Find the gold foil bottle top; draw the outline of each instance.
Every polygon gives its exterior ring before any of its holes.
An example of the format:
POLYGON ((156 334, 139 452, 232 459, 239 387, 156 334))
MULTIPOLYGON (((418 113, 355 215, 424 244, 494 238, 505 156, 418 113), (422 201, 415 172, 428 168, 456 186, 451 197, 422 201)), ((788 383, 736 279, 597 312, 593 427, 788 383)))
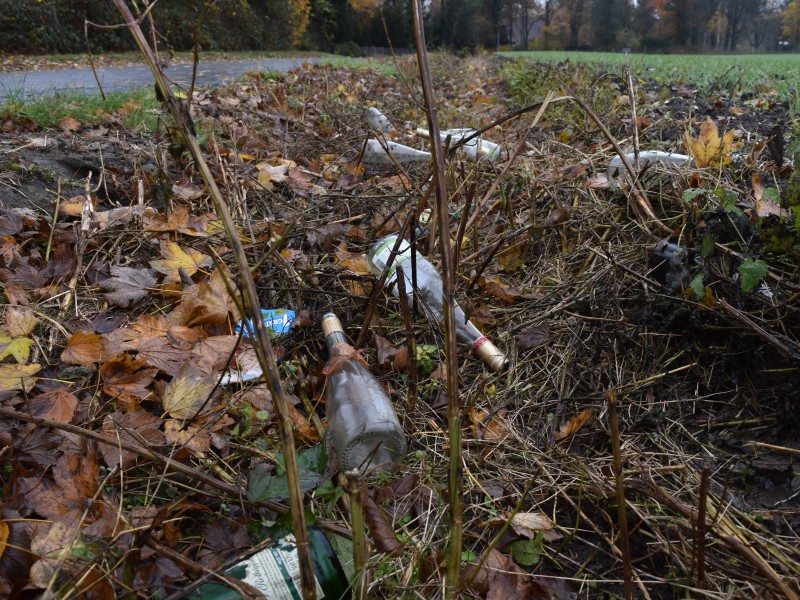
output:
POLYGON ((505 368, 508 364, 508 360, 505 354, 490 341, 485 335, 474 342, 473 348, 474 352, 481 358, 488 368, 495 372, 499 372, 505 368))
POLYGON ((332 333, 339 332, 343 332, 343 328, 341 323, 337 316, 334 313, 330 312, 323 315, 322 322, 322 329, 324 334, 326 338, 332 333))

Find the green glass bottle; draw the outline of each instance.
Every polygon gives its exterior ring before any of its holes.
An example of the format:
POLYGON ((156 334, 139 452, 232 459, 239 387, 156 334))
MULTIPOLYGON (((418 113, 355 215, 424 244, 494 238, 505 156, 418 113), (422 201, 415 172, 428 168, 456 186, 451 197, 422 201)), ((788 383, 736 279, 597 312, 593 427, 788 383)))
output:
MULTIPOLYGON (((289 535, 271 546, 226 570, 225 574, 230 577, 241 580, 261 591, 270 600, 302 600, 299 560, 293 535, 289 535)), ((316 580, 317 600, 350 600, 352 593, 341 564, 329 541, 321 530, 312 528, 308 530, 311 555, 316 580)), ((184 597, 190 600, 240 600, 241 596, 233 590, 219 583, 206 583, 184 597)))

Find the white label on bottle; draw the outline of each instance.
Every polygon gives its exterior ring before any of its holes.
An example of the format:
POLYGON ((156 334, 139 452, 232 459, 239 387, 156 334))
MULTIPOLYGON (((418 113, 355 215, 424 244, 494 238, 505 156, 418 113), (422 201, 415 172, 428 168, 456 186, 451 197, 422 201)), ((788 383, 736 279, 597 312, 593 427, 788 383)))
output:
MULTIPOLYGON (((290 535, 280 541, 274 546, 256 554, 245 561, 246 567, 246 575, 243 581, 261 591, 270 600, 302 600, 300 566, 294 538, 290 535)), ((317 598, 321 600, 325 597, 319 582, 315 578, 317 598)))
MULTIPOLYGON (((397 266, 402 264, 411 259, 411 248, 407 241, 402 241, 400 248, 396 255, 387 275, 386 284, 387 287, 397 279, 396 270, 397 266)), ((374 256, 374 260, 376 264, 382 267, 388 264, 390 256, 396 240, 393 239, 388 241, 380 247, 374 256)))

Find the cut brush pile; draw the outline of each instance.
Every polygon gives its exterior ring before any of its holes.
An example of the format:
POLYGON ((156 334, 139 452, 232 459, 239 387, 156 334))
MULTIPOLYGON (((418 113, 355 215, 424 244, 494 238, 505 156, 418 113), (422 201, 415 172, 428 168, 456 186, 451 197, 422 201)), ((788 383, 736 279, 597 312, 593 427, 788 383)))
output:
MULTIPOLYGON (((786 107, 765 97, 708 96, 681 83, 667 88, 570 65, 537 65, 436 54, 431 62, 442 128, 494 126, 483 134, 504 151, 497 162, 448 160, 450 228, 456 256, 456 298, 468 315, 513 361, 509 371, 495 376, 462 346, 458 385, 463 408, 464 598, 623 597, 660 598, 796 598, 800 590, 800 433, 798 429, 798 195, 789 148, 795 134, 786 107), (623 176, 617 190, 604 179, 615 149, 631 153, 636 138, 641 147, 691 154, 690 167, 649 164, 635 181, 623 176), (569 98, 569 87, 595 116, 569 98)), ((0 220, 0 273, 5 295, 0 372, 3 501, 0 525, 0 594, 23 598, 48 590, 59 597, 167 596, 290 528, 274 404, 266 385, 216 386, 237 345, 236 265, 200 179, 178 136, 145 137, 122 129, 117 115, 95 128, 69 122, 55 138, 7 118, 0 162, 0 194, 6 207, 0 220)), ((318 321, 326 311, 336 311, 353 340, 358 339, 373 284, 364 255, 376 238, 397 231, 426 192, 430 164, 367 166, 358 161, 369 132, 362 116, 375 105, 394 123, 393 141, 428 150, 428 142, 413 132, 426 124, 414 62, 407 61, 392 75, 324 66, 308 67, 274 80, 255 74, 234 87, 196 94, 190 106, 213 175, 230 205, 264 308, 291 308, 299 314, 291 333, 272 342, 290 402, 309 522, 346 533, 350 519, 320 442, 326 352, 318 321)), ((447 452, 442 331, 420 316, 414 322, 417 356, 411 357, 399 302, 384 292, 375 308, 363 353, 393 399, 409 440, 409 454, 398 472, 367 479, 371 549, 367 568, 370 599, 439 597, 449 532, 446 506, 447 452), (414 382, 407 363, 416 358, 420 380, 414 382)), ((433 234, 418 247, 436 260, 433 234)))

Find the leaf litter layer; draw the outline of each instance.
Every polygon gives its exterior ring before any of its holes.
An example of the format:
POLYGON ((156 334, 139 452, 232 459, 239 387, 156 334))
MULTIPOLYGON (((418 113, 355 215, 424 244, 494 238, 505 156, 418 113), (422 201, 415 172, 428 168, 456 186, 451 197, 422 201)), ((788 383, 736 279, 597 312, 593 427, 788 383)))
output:
MULTIPOLYGON (((627 565, 638 597, 794 597, 798 592, 798 542, 797 241, 791 173, 776 126, 793 135, 785 105, 773 103, 767 87, 752 96, 705 94, 687 85, 635 81, 636 119, 625 78, 567 64, 539 65, 437 55, 432 65, 442 127, 482 127, 527 105, 527 110, 485 133, 505 150, 498 163, 449 161, 451 229, 457 255, 457 299, 479 328, 512 357, 512 369, 496 377, 461 347, 460 392, 464 409, 465 597, 553 598, 621 595, 627 565), (561 97, 565 83, 584 99, 626 151, 632 147, 635 122, 641 148, 691 153, 696 163, 679 170, 655 163, 644 168, 639 182, 608 186, 606 167, 615 154, 606 134, 577 105, 561 97), (627 517, 627 532, 620 530, 620 507, 627 517), (621 506, 616 475, 625 484, 621 506)), ((270 394, 263 384, 218 386, 219 377, 243 347, 233 327, 239 316, 230 251, 194 167, 168 128, 151 137, 121 129, 119 115, 109 113, 99 127, 67 122, 55 134, 4 118, 0 258, 5 297, 0 366, 3 502, 0 532, 0 590, 17 597, 48 588, 59 596, 168 595, 286 530, 283 464, 270 394)), ((198 93, 190 106, 210 164, 238 222, 265 308, 290 307, 299 315, 290 333, 274 342, 293 409, 308 518, 338 532, 349 528, 348 510, 320 442, 326 352, 318 325, 323 312, 336 311, 354 341, 358 338, 374 282, 363 255, 378 237, 398 230, 425 192, 429 165, 375 167, 357 162, 368 133, 362 113, 374 104, 395 123, 394 141, 425 149, 428 142, 412 133, 425 122, 414 62, 407 61, 394 74, 311 66, 275 80, 255 74, 235 87, 198 93)), ((368 479, 368 522, 373 545, 369 598, 435 596, 441 588, 448 533, 445 486, 447 443, 441 330, 420 316, 413 322, 417 357, 411 356, 399 302, 386 292, 380 294, 362 353, 393 398, 411 444, 407 460, 396 473, 368 479), (416 357, 420 381, 408 370, 416 357)), ((422 238, 420 252, 436 246, 422 238)))

